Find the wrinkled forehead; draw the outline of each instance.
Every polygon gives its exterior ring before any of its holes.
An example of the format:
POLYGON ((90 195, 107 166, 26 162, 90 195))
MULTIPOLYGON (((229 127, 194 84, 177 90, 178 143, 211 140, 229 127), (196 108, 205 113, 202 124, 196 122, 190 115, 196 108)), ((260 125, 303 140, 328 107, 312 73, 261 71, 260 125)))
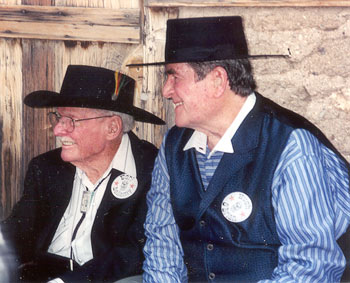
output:
POLYGON ((75 107, 57 107, 56 110, 59 114, 63 116, 74 117, 84 118, 100 112, 100 110, 96 109, 89 108, 75 107))
POLYGON ((190 71, 193 71, 192 67, 187 63, 174 63, 170 64, 166 64, 165 67, 165 73, 169 75, 174 74, 182 74, 186 73, 190 71))

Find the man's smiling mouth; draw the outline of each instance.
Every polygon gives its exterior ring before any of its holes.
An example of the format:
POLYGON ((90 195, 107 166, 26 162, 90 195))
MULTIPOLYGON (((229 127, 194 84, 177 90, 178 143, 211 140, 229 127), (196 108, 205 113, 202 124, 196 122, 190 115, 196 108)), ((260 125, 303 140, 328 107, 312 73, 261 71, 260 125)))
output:
POLYGON ((183 102, 176 102, 178 103, 174 103, 175 107, 175 108, 179 106, 183 105, 183 102))
POLYGON ((73 140, 67 139, 62 138, 61 141, 62 145, 66 146, 70 146, 75 144, 75 142, 73 140))

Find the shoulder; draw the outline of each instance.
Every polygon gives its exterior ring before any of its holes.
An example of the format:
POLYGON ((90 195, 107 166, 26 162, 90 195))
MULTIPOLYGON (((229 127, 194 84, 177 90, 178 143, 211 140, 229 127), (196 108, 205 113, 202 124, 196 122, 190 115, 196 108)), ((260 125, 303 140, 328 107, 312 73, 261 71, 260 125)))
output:
POLYGON ((73 181, 76 168, 75 166, 69 163, 62 160, 61 155, 61 149, 59 148, 54 150, 41 154, 31 160, 29 164, 25 175, 24 186, 24 194, 31 195, 32 193, 44 195, 49 195, 56 190, 60 192, 62 191, 58 187, 66 188, 66 184, 71 185, 73 181))
POLYGON ((193 133, 194 131, 193 129, 185 128, 180 128, 176 126, 174 126, 167 132, 165 144, 166 148, 169 144, 173 144, 175 143, 184 145, 189 139, 193 133))
POLYGON ((136 136, 133 132, 129 132, 128 134, 131 144, 132 149, 134 153, 136 153, 141 154, 141 155, 150 157, 154 156, 154 158, 155 158, 158 152, 158 150, 156 146, 149 142, 145 140, 142 140, 136 136))
POLYGON ((309 131, 305 129, 295 129, 290 135, 289 139, 283 152, 280 159, 280 169, 286 168, 293 164, 296 164, 297 159, 298 161, 305 160, 308 164, 312 161, 318 164, 319 171, 322 168, 333 170, 339 168, 340 171, 347 171, 348 163, 344 159, 344 158, 331 148, 327 147, 319 138, 309 131))
POLYGON ((41 154, 33 158, 34 161, 49 162, 60 161, 64 162, 61 158, 60 156, 61 152, 61 148, 56 148, 58 149, 51 150, 41 154))
POLYGON ((64 163, 64 161, 60 158, 61 148, 56 148, 58 149, 51 150, 41 154, 35 157, 30 161, 29 166, 32 165, 37 165, 44 164, 42 165, 55 164, 64 163))
POLYGON ((293 131, 292 132, 290 136, 286 147, 288 148, 289 155, 293 154, 299 156, 310 156, 319 155, 323 152, 321 150, 323 146, 319 140, 310 132, 304 129, 297 129, 293 131))
POLYGON ((168 130, 167 135, 169 137, 171 137, 175 135, 177 136, 178 135, 182 136, 183 135, 189 132, 192 133, 193 133, 194 130, 186 128, 181 128, 175 125, 176 126, 174 126, 168 130))
POLYGON ((276 120, 277 120, 285 127, 290 127, 295 130, 300 129, 300 130, 304 129, 308 132, 320 142, 333 151, 340 155, 334 146, 321 130, 315 125, 304 117, 297 113, 281 106, 267 98, 257 93, 257 103, 262 112, 276 120))
POLYGON ((158 149, 151 143, 147 141, 139 139, 134 133, 130 132, 128 134, 130 141, 133 155, 135 159, 136 167, 138 174, 138 175, 143 174, 148 174, 150 175, 153 169, 154 164, 156 157, 158 153, 158 149))
POLYGON ((312 159, 318 159, 322 158, 322 148, 324 147, 320 142, 313 134, 308 131, 304 129, 296 129, 291 132, 288 140, 286 145, 281 155, 279 167, 284 170, 291 165, 296 163, 297 160, 301 160, 305 159, 310 161, 312 159))
POLYGON ((59 172, 66 169, 74 171, 76 167, 69 163, 62 160, 61 155, 61 148, 56 148, 58 149, 51 150, 35 157, 29 162, 28 169, 29 171, 32 170, 36 171, 36 174, 40 175, 42 172, 42 174, 46 174, 49 172, 59 172))

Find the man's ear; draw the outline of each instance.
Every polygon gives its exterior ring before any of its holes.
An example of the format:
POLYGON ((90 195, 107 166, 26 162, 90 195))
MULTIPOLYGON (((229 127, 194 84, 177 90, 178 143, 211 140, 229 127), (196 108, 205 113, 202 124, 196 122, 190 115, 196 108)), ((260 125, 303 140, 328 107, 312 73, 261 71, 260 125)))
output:
POLYGON ((215 97, 219 97, 223 95, 226 90, 230 88, 229 86, 229 82, 227 73, 225 69, 223 67, 217 66, 212 70, 213 82, 215 90, 215 97))
POLYGON ((115 115, 110 118, 107 126, 107 138, 110 140, 112 140, 122 134, 123 130, 123 125, 122 120, 120 117, 120 116, 115 115))

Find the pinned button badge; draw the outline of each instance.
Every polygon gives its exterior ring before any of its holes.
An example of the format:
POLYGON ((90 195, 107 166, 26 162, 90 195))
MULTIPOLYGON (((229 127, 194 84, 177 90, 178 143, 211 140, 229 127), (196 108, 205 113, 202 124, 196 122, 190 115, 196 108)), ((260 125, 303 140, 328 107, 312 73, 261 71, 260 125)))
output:
POLYGON ((121 199, 125 199, 129 197, 134 194, 137 188, 138 184, 137 178, 134 177, 127 174, 123 174, 119 176, 113 181, 111 188, 112 193, 116 198, 121 199))
POLYGON ((247 219, 250 215, 252 211, 252 203, 250 199, 245 193, 239 192, 232 192, 226 196, 222 202, 221 206, 221 210, 224 217, 229 221, 234 223, 238 223, 243 221, 247 219))

